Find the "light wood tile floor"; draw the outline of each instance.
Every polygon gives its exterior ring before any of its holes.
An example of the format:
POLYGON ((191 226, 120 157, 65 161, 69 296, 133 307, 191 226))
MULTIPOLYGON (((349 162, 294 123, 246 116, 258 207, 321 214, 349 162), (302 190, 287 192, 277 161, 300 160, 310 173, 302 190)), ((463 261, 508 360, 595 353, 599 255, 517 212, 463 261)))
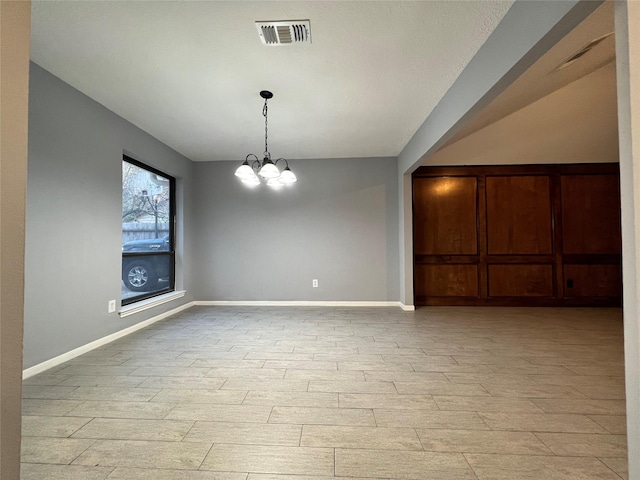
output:
POLYGON ((618 309, 554 309, 430 307, 407 313, 397 309, 195 307, 24 381, 22 480, 328 480, 332 478, 367 479, 585 480, 627 478, 622 315, 618 309))

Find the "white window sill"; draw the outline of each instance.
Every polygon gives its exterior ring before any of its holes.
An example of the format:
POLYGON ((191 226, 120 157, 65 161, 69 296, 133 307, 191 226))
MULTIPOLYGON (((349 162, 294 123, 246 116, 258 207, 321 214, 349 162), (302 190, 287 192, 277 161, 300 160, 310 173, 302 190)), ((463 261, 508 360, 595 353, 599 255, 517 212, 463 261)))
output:
POLYGON ((120 317, 126 317, 143 311, 168 302, 183 297, 186 293, 186 291, 174 291, 137 302, 133 304, 122 307, 118 313, 120 317))

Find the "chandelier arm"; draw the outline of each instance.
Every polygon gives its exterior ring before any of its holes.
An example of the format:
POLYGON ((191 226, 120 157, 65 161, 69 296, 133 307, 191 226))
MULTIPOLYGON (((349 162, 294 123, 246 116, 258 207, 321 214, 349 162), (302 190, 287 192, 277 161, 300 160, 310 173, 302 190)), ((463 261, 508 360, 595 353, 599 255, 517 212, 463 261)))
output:
POLYGON ((274 163, 277 167, 277 163, 282 160, 283 162, 284 160, 286 167, 284 168, 288 168, 288 161, 284 158, 278 158, 274 163))
POLYGON ((245 161, 249 162, 250 157, 253 157, 251 164, 250 164, 253 170, 257 173, 261 165, 260 161, 256 155, 252 154, 248 154, 245 160, 245 161))

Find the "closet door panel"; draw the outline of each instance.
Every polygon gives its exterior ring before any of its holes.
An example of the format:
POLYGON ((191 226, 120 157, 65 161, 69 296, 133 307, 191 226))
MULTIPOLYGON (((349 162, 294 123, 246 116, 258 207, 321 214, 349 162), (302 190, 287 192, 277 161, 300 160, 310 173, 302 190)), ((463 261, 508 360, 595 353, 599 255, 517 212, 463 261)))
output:
POLYGON ((430 177, 414 179, 414 246, 416 255, 476 255, 478 250, 478 237, 476 220, 477 210, 477 181, 475 177, 430 177))
POLYGON ((415 273, 417 281, 416 284, 416 295, 420 296, 437 297, 478 297, 478 284, 477 265, 417 265, 415 273))
POLYGON ((561 179, 562 207, 563 247, 563 254, 617 254, 621 252, 621 239, 619 175, 563 175, 561 179))
POLYGON ((552 229, 550 191, 550 181, 548 176, 488 176, 486 181, 488 254, 495 255, 552 254, 552 229))

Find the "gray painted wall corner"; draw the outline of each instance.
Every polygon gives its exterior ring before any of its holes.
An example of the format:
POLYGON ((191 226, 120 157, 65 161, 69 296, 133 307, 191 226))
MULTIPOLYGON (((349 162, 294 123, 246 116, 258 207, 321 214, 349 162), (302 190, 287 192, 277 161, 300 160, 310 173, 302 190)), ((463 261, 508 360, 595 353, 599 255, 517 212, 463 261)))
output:
POLYGON ((24 369, 30 367, 193 300, 191 275, 186 267, 192 265, 189 229, 193 222, 192 196, 183 192, 190 191, 193 178, 192 162, 35 64, 30 67, 29 139, 25 271, 24 369), (124 319, 115 314, 107 314, 107 300, 116 299, 119 305, 121 293, 121 164, 123 151, 177 178, 182 187, 183 197, 179 205, 180 219, 178 238, 184 243, 178 256, 185 272, 178 284, 189 292, 181 299, 124 319))

